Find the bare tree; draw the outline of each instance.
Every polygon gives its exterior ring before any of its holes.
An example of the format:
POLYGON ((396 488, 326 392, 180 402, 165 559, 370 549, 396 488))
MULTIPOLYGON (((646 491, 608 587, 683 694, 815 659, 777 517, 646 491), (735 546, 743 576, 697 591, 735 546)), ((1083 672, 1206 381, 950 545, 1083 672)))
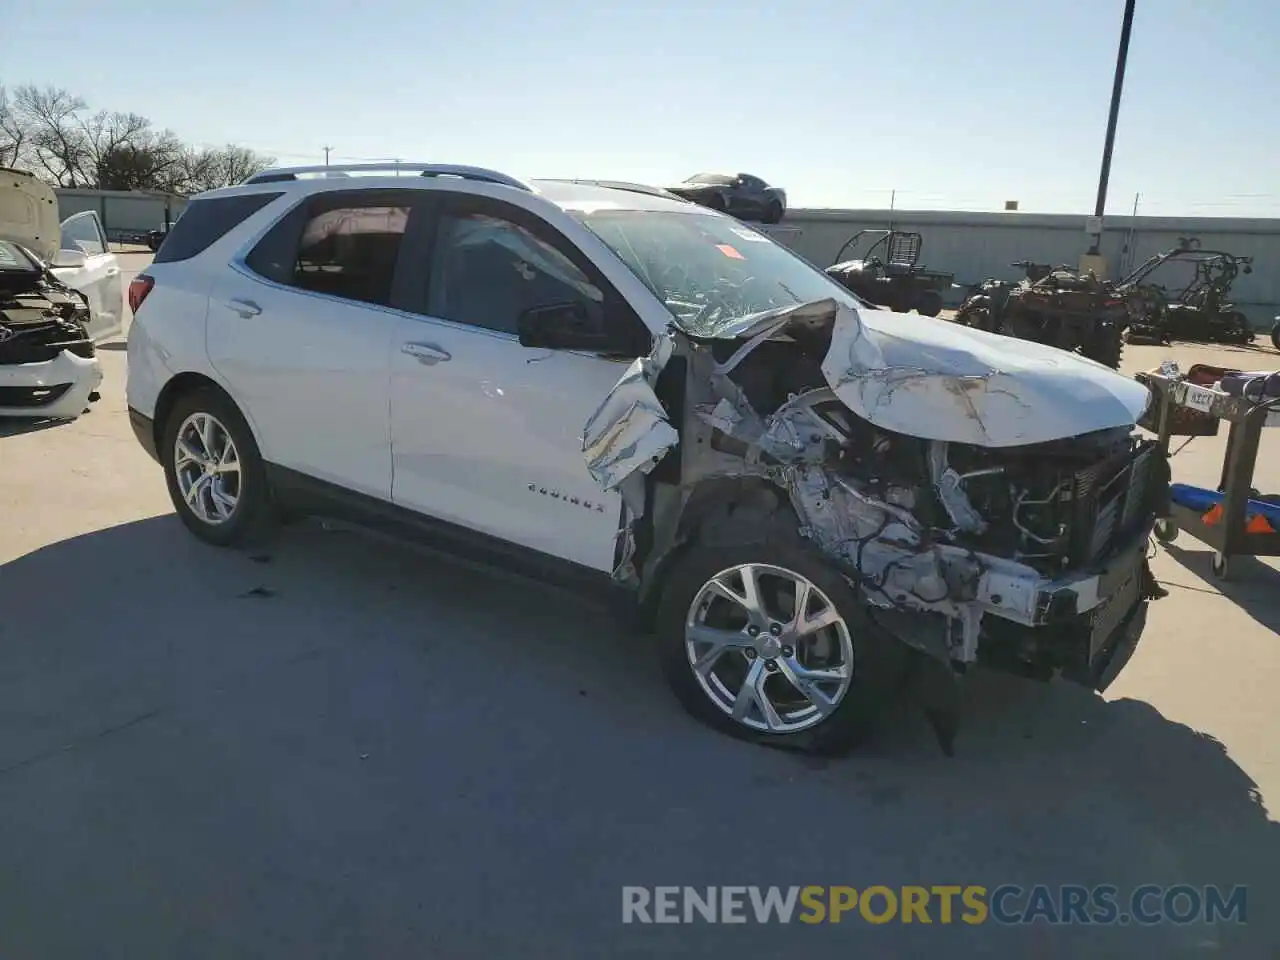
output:
POLYGON ((0 86, 0 167, 21 167, 27 158, 29 146, 26 127, 21 121, 4 88, 0 86))
POLYGON ((132 112, 99 111, 87 116, 85 101, 61 88, 26 85, 15 88, 11 100, 0 86, 0 165, 27 169, 62 187, 93 187, 118 190, 140 190, 187 194, 239 183, 272 165, 275 161, 248 148, 232 145, 214 148, 200 148, 184 145, 173 131, 155 131, 148 118, 132 112))
POLYGON ((14 108, 20 122, 26 127, 31 145, 31 155, 35 166, 61 187, 89 186, 92 176, 89 170, 89 146, 78 114, 87 107, 83 100, 60 88, 26 85, 16 88, 14 96, 14 108))
POLYGON ((275 164, 275 159, 258 153, 248 148, 232 145, 219 148, 191 149, 184 151, 177 165, 181 171, 181 175, 173 192, 192 193, 238 184, 275 164))

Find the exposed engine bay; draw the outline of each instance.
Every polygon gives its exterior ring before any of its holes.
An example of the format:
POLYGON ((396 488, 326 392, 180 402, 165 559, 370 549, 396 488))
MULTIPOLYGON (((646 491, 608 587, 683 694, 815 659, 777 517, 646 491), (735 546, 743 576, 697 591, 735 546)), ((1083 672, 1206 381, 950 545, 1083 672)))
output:
POLYGON ((63 283, 30 254, 16 244, 0 243, 0 331, 0 363, 27 363, 51 360, 64 348, 88 359, 96 354, 88 333, 89 305, 85 295, 63 283))
POLYGON ((61 282, 31 252, 16 244, 0 241, 0 413, 7 415, 78 415, 102 378, 95 361, 95 347, 89 333, 90 308, 85 295, 61 282))
POLYGON ((1145 617, 1145 600, 1163 594, 1149 572, 1145 551, 1152 522, 1167 510, 1168 466, 1155 444, 1133 435, 1134 396, 1123 383, 1129 410, 1080 420, 1097 428, 1060 439, 1013 443, 1032 427, 1017 426, 1013 413, 1035 416, 1036 377, 1015 383, 1013 375, 990 370, 985 378, 890 364, 878 340, 849 308, 830 304, 784 312, 730 338, 700 341, 676 332, 633 367, 586 427, 583 440, 589 468, 603 487, 621 491, 628 515, 616 578, 644 590, 679 544, 696 535, 700 501, 731 495, 716 483, 763 483, 785 495, 804 534, 859 588, 877 621, 906 644, 957 674, 976 661, 1045 680, 1056 673, 1102 690, 1127 658, 1145 617), (965 414, 949 426, 940 401, 965 414), (913 435, 894 428, 912 418, 920 424, 913 435))

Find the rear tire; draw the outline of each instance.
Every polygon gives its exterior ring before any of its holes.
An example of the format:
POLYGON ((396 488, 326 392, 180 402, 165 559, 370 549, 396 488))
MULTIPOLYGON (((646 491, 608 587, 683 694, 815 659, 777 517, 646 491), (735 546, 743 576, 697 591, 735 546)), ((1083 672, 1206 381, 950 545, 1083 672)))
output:
POLYGON ((783 210, 781 204, 777 201, 772 201, 767 207, 763 217, 764 224, 776 224, 780 222, 783 216, 783 210))
POLYGON ((1275 350, 1280 351, 1280 322, 1277 322, 1273 327, 1270 334, 1270 338, 1275 350))
POLYGON ((276 518, 262 458, 250 428, 235 404, 215 387, 200 387, 175 399, 163 428, 159 452, 171 500, 183 524, 199 539, 217 546, 238 546, 258 543, 274 529, 276 518))
POLYGON ((825 755, 844 754, 866 739, 883 709, 900 690, 909 659, 907 647, 872 623, 862 599, 828 559, 798 533, 796 516, 776 503, 732 506, 705 521, 694 544, 673 563, 659 603, 656 622, 659 660, 672 691, 688 713, 719 731, 752 742, 825 755), (796 667, 836 673, 848 655, 844 678, 816 680, 826 688, 803 694, 791 678, 811 683, 796 667), (749 597, 748 572, 760 598, 757 619, 746 606, 725 596, 717 584, 729 584, 733 593, 749 597), (838 620, 811 632, 800 631, 799 624, 835 616, 838 620), (754 677, 773 714, 752 695, 742 696, 754 677), (807 604, 797 615, 794 603, 805 583, 807 604), (710 629, 724 641, 719 645, 699 638, 710 629), (733 716, 733 708, 746 706, 741 717, 733 716), (694 668, 695 659, 705 665, 701 673, 694 668), (707 651, 698 652, 699 643, 710 644, 707 651))

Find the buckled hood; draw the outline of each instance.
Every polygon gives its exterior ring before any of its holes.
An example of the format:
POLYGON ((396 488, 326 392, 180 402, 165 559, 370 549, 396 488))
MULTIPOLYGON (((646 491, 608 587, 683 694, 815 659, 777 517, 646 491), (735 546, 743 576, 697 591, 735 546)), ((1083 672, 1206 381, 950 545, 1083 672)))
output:
MULTIPOLYGON (((980 331, 933 318, 853 307, 833 300, 819 300, 745 317, 689 335, 693 340, 730 339, 743 342, 714 372, 726 377, 765 340, 787 340, 791 332, 810 340, 821 334, 830 342, 821 365, 823 377, 840 402, 875 427, 912 437, 991 448, 1026 446, 1135 425, 1151 399, 1147 387, 1087 358, 1051 347, 980 331)), ((657 376, 672 353, 669 336, 660 339, 652 355, 636 361, 585 427, 584 450, 590 472, 609 490, 635 472, 650 469, 678 440, 654 391, 657 376)))
POLYGON ((1146 409, 1151 396, 1144 385, 1084 356, 1037 343, 1007 337, 932 318, 869 309, 857 311, 832 303, 834 318, 830 349, 821 367, 828 384, 851 410, 879 427, 917 437, 996 448, 1048 442, 1111 428, 1133 426, 1146 409))
POLYGON ((47 264, 51 262, 58 249, 61 233, 57 200, 53 188, 29 173, 0 167, 0 238, 21 245, 35 254, 47 264))
POLYGON ((726 373, 764 340, 785 338, 789 328, 828 329, 830 345, 822 365, 823 376, 842 402, 862 418, 883 429, 921 438, 991 447, 1017 446, 1051 441, 1136 423, 1149 403, 1149 391, 1142 384, 1086 357, 1036 343, 1007 337, 924 316, 855 308, 833 300, 821 300, 746 317, 703 335, 710 339, 739 338, 747 341, 723 367, 726 373))

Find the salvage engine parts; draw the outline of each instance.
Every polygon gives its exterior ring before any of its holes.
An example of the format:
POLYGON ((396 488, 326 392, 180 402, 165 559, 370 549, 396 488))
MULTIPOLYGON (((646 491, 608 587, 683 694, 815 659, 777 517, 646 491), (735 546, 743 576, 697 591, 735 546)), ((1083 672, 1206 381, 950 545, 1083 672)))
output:
MULTIPOLYGON (((878 314, 824 301, 771 312, 721 338, 674 333, 633 366, 587 425, 583 441, 589 469, 604 488, 621 491, 628 515, 615 578, 645 591, 663 569, 694 570, 676 605, 664 598, 659 618, 695 617, 685 629, 710 644, 670 658, 667 674, 688 708, 740 735, 747 729, 775 735, 838 705, 836 697, 862 697, 857 724, 909 662, 924 679, 927 711, 948 751, 957 721, 956 679, 975 662, 1043 680, 1056 674, 1104 690, 1130 656, 1145 623, 1147 600, 1161 595, 1144 558, 1154 518, 1167 512, 1168 468, 1156 445, 1131 433, 1149 398, 1143 386, 1085 365, 1073 372, 1028 346, 1025 357, 1000 338, 935 324, 938 349, 928 357, 895 353, 894 325, 914 321, 890 315, 883 330, 872 326, 878 314), (841 590, 851 591, 838 628, 808 661, 790 652, 797 623, 824 621, 841 590), (807 586, 782 586, 781 621, 751 620, 761 569, 799 575, 807 586), (759 712, 723 691, 761 684, 752 702, 763 704, 772 669, 785 696, 804 691, 808 704, 759 712), (709 625, 706 590, 749 611, 709 625), (863 656, 871 686, 848 692, 850 643, 855 663, 863 656), (745 659, 723 655, 743 629, 754 639, 745 659), (782 557, 772 564, 729 565, 735 546, 755 557, 782 557), (821 557, 846 585, 832 582, 807 557, 821 557), (815 590, 828 599, 809 610, 815 590)), ((821 726, 809 747, 822 750, 821 726)))
POLYGON ((1091 273, 1082 276, 1066 267, 1053 267, 1028 261, 1017 261, 1011 265, 1027 272, 1023 281, 986 280, 966 299, 957 312, 955 322, 987 331, 1045 344, 1083 355, 1115 369, 1119 369, 1124 332, 1131 319, 1130 297, 1091 273))
MULTIPOLYGON (((53 360, 64 350, 86 359, 95 356, 94 345, 88 334, 89 306, 84 295, 62 283, 40 264, 34 256, 15 244, 0 242, 0 364, 38 363, 53 360)), ((0 406, 11 405, 0 400, 0 406)))

